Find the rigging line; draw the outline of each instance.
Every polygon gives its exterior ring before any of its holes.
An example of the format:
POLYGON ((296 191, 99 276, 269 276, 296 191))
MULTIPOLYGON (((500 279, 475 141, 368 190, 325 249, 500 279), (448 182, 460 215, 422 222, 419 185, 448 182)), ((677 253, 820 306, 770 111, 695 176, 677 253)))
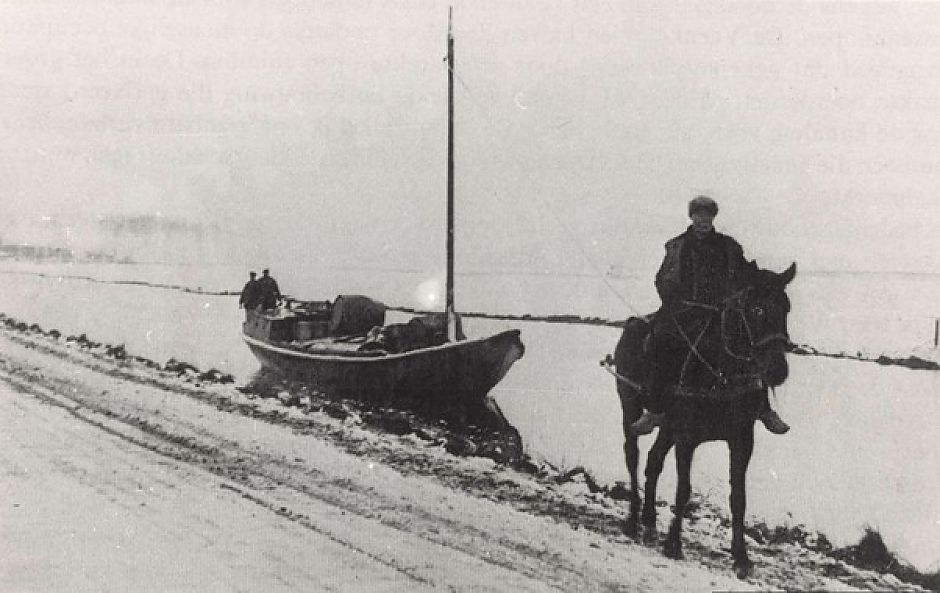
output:
MULTIPOLYGON (((606 274, 602 272, 597 264, 584 248, 582 242, 577 239, 572 232, 555 212, 553 208, 547 208, 553 219, 569 241, 578 251, 583 261, 587 263, 592 270, 612 294, 613 294, 637 316, 643 315, 610 281, 606 274)), ((457 73, 451 70, 459 84, 478 111, 486 117, 491 129, 495 130, 492 119, 482 104, 475 96, 462 77, 457 73)), ((511 151, 506 151, 526 177, 530 177, 528 173, 511 151)), ((505 138, 496 131, 497 136, 505 143, 505 138)), ((448 64, 449 70, 452 65, 448 64)), ((540 199, 537 195, 536 199, 540 199)))
POLYGON ((610 394, 606 391, 597 389, 563 389, 517 388, 509 388, 497 387, 492 390, 492 393, 497 394, 502 392, 511 393, 547 393, 558 394, 575 395, 594 394, 606 396, 610 394))

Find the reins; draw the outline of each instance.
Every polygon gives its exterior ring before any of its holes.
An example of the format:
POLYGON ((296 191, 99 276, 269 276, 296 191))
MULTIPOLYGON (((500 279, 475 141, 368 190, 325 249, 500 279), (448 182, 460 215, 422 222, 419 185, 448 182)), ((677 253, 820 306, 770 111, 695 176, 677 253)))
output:
MULTIPOLYGON (((723 349, 732 358, 746 362, 753 362, 753 356, 739 355, 732 351, 727 338, 727 319, 729 308, 724 308, 721 313, 721 328, 723 349)), ((741 318, 748 338, 748 345, 752 352, 755 347, 752 332, 742 309, 736 309, 736 311, 741 318)))

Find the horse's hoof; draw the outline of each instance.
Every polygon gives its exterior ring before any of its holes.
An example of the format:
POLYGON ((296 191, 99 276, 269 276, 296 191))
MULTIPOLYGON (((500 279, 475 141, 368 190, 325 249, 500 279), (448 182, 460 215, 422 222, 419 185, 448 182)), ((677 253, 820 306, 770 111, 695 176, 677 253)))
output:
POLYGON ((650 527, 648 526, 644 527, 643 534, 643 543, 648 546, 655 546, 658 542, 658 533, 655 526, 650 527))
POLYGON ((743 580, 747 578, 751 575, 753 568, 753 564, 747 557, 742 560, 735 560, 734 564, 734 568, 737 578, 743 580))
POLYGON ((635 539, 639 536, 640 532, 639 525, 636 520, 631 518, 627 518, 623 523, 622 528, 623 533, 628 537, 635 539))
POLYGON ((663 552, 666 557, 676 560, 681 560, 684 556, 682 550, 681 542, 674 542, 668 539, 663 548, 663 552))

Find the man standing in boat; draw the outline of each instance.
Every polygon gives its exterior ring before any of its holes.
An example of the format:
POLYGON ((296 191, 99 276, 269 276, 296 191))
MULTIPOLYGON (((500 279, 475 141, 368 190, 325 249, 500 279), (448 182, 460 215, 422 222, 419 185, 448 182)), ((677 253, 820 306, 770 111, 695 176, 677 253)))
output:
MULTIPOLYGON (((663 305, 655 315, 649 343, 650 361, 648 408, 631 427, 635 434, 647 434, 662 423, 666 411, 674 401, 674 388, 681 376, 683 363, 688 353, 688 345, 682 338, 674 320, 677 313, 694 309, 697 304, 713 308, 720 305, 746 273, 757 266, 744 258, 742 247, 736 240, 715 230, 713 222, 718 212, 718 203, 706 196, 698 196, 689 202, 688 213, 692 223, 685 232, 667 242, 665 257, 656 276, 655 284, 663 305)), ((766 404, 758 418, 771 433, 785 434, 790 428, 770 406, 764 394, 766 404)))
POLYGON ((250 270, 249 275, 249 280, 244 286, 241 292, 239 300, 239 307, 246 309, 246 318, 249 311, 254 310, 260 302, 259 293, 259 284, 256 272, 250 270))
POLYGON ((272 309, 276 307, 281 295, 278 285, 274 278, 269 275, 269 269, 265 268, 262 272, 262 276, 258 281, 258 287, 259 301, 263 309, 272 309))

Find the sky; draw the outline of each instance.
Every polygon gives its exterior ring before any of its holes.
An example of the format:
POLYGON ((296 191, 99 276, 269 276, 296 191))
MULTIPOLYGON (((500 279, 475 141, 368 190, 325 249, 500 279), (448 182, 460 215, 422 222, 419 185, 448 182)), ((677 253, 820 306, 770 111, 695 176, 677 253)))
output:
POLYGON ((62 240, 77 248, 96 243, 100 217, 147 215, 181 218, 216 228, 214 256, 419 270, 443 269, 446 169, 446 38, 448 6, 454 5, 456 134, 457 264, 459 270, 593 275, 614 267, 627 273, 652 274, 661 261, 664 241, 685 229, 687 200, 703 192, 719 202, 718 229, 739 239, 748 256, 780 271, 793 260, 804 270, 940 272, 940 204, 934 194, 940 172, 939 4, 834 2, 394 2, 87 0, 79 2, 0 2, 0 177, 0 238, 62 240))

